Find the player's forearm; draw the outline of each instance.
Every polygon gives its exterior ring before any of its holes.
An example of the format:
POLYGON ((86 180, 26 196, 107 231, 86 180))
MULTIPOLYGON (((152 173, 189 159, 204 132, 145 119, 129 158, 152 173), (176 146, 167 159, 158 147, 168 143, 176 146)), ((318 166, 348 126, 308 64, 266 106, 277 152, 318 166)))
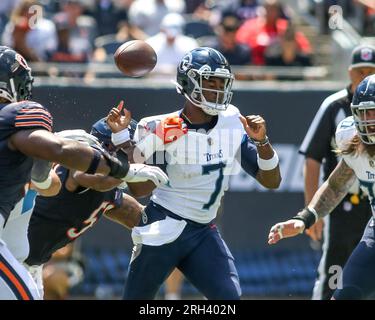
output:
POLYGON ((105 212, 105 216, 109 219, 115 222, 120 224, 129 229, 131 229, 139 224, 141 217, 142 211, 144 207, 137 201, 133 198, 129 196, 124 194, 122 201, 121 207, 112 209, 105 212))
MULTIPOLYGON (((53 157, 52 161, 57 162, 68 168, 75 169, 82 171, 87 171, 91 163, 94 156, 94 150, 78 142, 64 139, 59 146, 57 145, 51 148, 51 153, 50 157, 53 157)), ((96 173, 107 175, 109 174, 110 169, 108 165, 103 156, 101 156, 96 171, 96 173)))
POLYGON ((319 187, 319 182, 320 168, 321 164, 317 161, 313 159, 307 157, 304 166, 304 189, 305 205, 308 205, 312 199, 319 187))
POLYGON ((80 172, 75 172, 72 177, 76 182, 79 185, 83 187, 92 189, 101 192, 105 192, 111 190, 116 187, 123 182, 121 181, 123 180, 116 179, 111 177, 99 175, 93 175, 87 174, 80 172))
POLYGON ((319 217, 317 218, 322 218, 328 214, 341 202, 348 192, 351 186, 355 180, 355 175, 353 171, 346 165, 344 161, 341 161, 339 165, 336 168, 331 174, 327 181, 320 187, 307 207, 314 209, 319 217))
MULTIPOLYGON (((270 189, 277 189, 280 185, 281 181, 281 177, 279 165, 276 166, 276 167, 270 170, 266 170, 262 168, 260 168, 257 175, 257 179, 259 183, 263 186, 270 189)), ((266 144, 266 145, 257 147, 258 155, 260 159, 271 161, 276 156, 277 156, 275 152, 270 143, 266 144)), ((259 158, 258 163, 259 165, 259 158)))
POLYGON ((258 174, 257 175, 257 181, 263 186, 269 189, 277 189, 280 185, 281 181, 281 177, 279 167, 278 165, 275 169, 269 170, 259 170, 258 174))
POLYGON ((27 130, 18 132, 11 137, 10 142, 10 147, 32 157, 58 163, 68 168, 86 172, 93 163, 96 154, 98 157, 98 163, 96 163, 94 172, 97 173, 121 178, 125 176, 129 170, 128 163, 120 164, 115 158, 107 159, 92 148, 73 140, 60 138, 50 132, 43 130, 27 130))
POLYGON ((274 151, 275 152, 271 144, 269 143, 266 144, 261 146, 257 146, 257 150, 258 154, 261 159, 267 160, 271 159, 274 155, 274 151))

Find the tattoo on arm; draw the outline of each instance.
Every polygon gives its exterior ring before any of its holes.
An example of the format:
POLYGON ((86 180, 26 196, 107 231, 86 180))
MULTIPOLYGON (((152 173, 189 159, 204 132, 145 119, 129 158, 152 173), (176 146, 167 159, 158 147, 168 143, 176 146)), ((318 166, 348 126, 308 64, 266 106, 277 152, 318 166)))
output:
POLYGON ((354 182, 356 178, 354 171, 346 164, 342 159, 335 169, 331 174, 326 182, 318 189, 310 203, 309 206, 315 209, 318 214, 319 218, 322 218, 330 213, 342 200, 346 195, 348 191, 354 182))

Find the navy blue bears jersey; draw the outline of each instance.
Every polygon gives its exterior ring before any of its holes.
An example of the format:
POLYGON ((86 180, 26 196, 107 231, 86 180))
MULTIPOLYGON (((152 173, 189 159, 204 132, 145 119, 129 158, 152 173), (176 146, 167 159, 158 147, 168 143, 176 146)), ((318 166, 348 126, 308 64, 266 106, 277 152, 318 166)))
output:
POLYGON ((56 171, 62 182, 62 188, 58 195, 51 197, 46 197, 38 196, 35 202, 35 206, 29 223, 28 236, 30 248, 30 252, 28 257, 25 262, 29 265, 39 265, 47 262, 55 251, 73 241, 95 224, 105 211, 121 206, 122 196, 122 191, 116 188, 106 192, 99 192, 94 190, 81 187, 74 192, 68 191, 65 186, 65 182, 69 175, 69 170, 61 166, 57 166, 56 171))
POLYGON ((12 135, 21 130, 43 129, 51 132, 53 124, 52 117, 48 110, 36 102, 28 101, 6 104, 0 104, 0 212, 6 220, 14 206, 24 195, 24 185, 30 181, 31 170, 33 163, 33 159, 25 155, 18 151, 11 150, 8 146, 8 140, 12 135))

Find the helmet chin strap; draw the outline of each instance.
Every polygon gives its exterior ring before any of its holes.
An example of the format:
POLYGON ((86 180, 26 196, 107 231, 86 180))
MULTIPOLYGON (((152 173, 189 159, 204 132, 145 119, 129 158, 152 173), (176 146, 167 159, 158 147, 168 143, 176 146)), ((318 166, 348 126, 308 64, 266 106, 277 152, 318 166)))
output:
POLYGON ((197 103, 192 100, 187 93, 184 92, 184 95, 187 100, 197 107, 201 108, 206 114, 213 116, 218 115, 221 110, 216 110, 218 109, 211 108, 202 104, 197 103))
POLYGON ((215 109, 207 107, 207 106, 202 105, 201 108, 205 113, 209 115, 214 116, 218 115, 220 112, 220 110, 215 109))

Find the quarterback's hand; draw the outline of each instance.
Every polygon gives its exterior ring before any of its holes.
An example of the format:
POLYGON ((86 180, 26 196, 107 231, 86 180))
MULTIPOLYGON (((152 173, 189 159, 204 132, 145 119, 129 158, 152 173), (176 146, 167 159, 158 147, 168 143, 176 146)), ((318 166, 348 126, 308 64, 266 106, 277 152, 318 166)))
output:
POLYGON ((314 241, 320 241, 322 238, 322 233, 324 225, 324 221, 323 219, 319 219, 316 223, 309 228, 310 229, 305 230, 306 235, 307 235, 314 241))
POLYGON ((124 108, 124 101, 120 101, 120 102, 117 107, 112 108, 107 117, 107 123, 113 133, 116 133, 121 131, 127 129, 131 121, 131 112, 124 108))
POLYGON ((290 219, 290 220, 280 223, 278 223, 271 228, 268 238, 268 244, 275 244, 280 240, 284 238, 294 237, 295 236, 303 232, 305 228, 304 222, 300 220, 294 219, 290 219))
POLYGON ((143 164, 130 164, 129 170, 126 176, 122 180, 126 182, 133 183, 144 182, 150 180, 158 187, 163 184, 167 184, 169 180, 167 175, 159 168, 154 166, 150 166, 143 164))
POLYGON ((252 139, 257 141, 261 141, 265 140, 266 136, 266 123, 264 119, 261 116, 257 115, 250 115, 245 117, 241 115, 240 116, 240 120, 248 136, 252 139))
POLYGON ((158 124, 154 133, 162 140, 164 144, 167 144, 177 140, 179 138, 187 133, 188 131, 187 127, 182 118, 181 118, 177 116, 172 116, 164 119, 158 124))

